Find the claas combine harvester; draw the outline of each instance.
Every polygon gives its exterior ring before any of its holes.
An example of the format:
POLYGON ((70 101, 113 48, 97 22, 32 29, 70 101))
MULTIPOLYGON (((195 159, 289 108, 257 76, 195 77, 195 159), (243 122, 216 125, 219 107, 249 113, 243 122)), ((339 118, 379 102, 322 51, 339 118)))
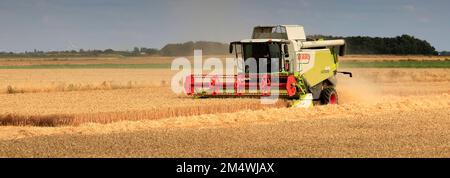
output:
POLYGON ((338 95, 335 88, 337 83, 336 77, 337 73, 347 74, 351 77, 351 72, 338 72, 339 62, 338 57, 344 55, 345 51, 345 41, 341 39, 333 40, 307 40, 303 27, 299 25, 279 25, 277 26, 258 26, 253 29, 252 39, 230 42, 230 53, 235 54, 236 58, 243 59, 239 72, 235 75, 190 75, 186 77, 185 86, 186 93, 199 98, 216 97, 269 97, 276 94, 277 97, 291 99, 293 107, 309 107, 315 104, 338 104, 338 95))

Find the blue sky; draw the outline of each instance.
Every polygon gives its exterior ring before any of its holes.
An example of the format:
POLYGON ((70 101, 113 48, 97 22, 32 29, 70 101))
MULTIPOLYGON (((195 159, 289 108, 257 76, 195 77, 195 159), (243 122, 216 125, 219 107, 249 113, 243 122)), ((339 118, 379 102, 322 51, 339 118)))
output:
POLYGON ((279 24, 299 24, 304 25, 307 34, 320 34, 350 36, 360 35, 369 36, 384 36, 389 37, 405 34, 410 34, 428 41, 439 50, 450 50, 450 11, 450 1, 444 0, 328 0, 287 0, 281 1, 271 0, 155 0, 21 0, 0 0, 0 51, 31 51, 35 49, 41 50, 104 49, 110 48, 118 50, 131 49, 135 46, 161 48, 167 43, 203 40, 227 42, 250 37, 252 27, 256 25, 279 24))

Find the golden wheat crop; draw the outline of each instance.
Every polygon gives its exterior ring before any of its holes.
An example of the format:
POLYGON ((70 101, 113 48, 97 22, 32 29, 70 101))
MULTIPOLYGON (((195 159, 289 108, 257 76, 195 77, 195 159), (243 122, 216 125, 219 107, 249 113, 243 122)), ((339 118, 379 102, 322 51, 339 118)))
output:
POLYGON ((218 157, 361 157, 449 157, 450 153, 448 148, 450 124, 450 69, 352 69, 343 69, 354 72, 354 78, 338 75, 338 88, 340 106, 319 106, 307 109, 294 108, 286 108, 287 103, 283 101, 273 105, 262 105, 259 100, 246 98, 226 99, 195 99, 182 95, 175 95, 170 89, 169 84, 173 72, 166 69, 72 69, 0 70, 0 157, 157 157, 218 157))
POLYGON ((0 93, 1 109, 0 116, 0 125, 27 125, 42 126, 75 125, 86 122, 107 123, 122 120, 131 120, 154 119, 169 117, 215 113, 231 112, 248 109, 260 109, 270 107, 286 107, 286 103, 281 102, 271 106, 263 105, 257 100, 250 99, 228 100, 224 99, 202 100, 195 100, 182 95, 175 95, 168 86, 174 72, 167 69, 42 69, 36 70, 20 69, 0 70, 0 78, 5 79, 0 82, 0 87, 5 89, 0 93))
POLYGON ((36 70, 24 69, 10 69, 6 70, 0 70, 0 93, 31 93, 44 92, 67 91, 105 90, 120 89, 143 88, 150 87, 169 86, 173 72, 169 69, 40 69, 36 70))
MULTIPOLYGON (((101 123, 107 123, 125 120, 151 120, 163 118, 207 114, 222 113, 269 108, 274 107, 286 107, 287 103, 282 101, 274 105, 262 105, 258 99, 195 99, 181 95, 174 94, 168 85, 173 72, 166 69, 44 69, 40 70, 0 70, 0 76, 7 79, 0 82, 0 86, 14 86, 13 91, 21 90, 30 92, 10 94, 0 94, 0 125, 23 125, 46 126, 77 125, 88 122, 101 123), (51 86, 52 83, 67 83, 76 84, 71 90, 51 86), (104 85, 105 80, 115 84, 104 85), (131 80, 135 81, 133 85, 127 85, 131 80), (95 88, 96 84, 105 88, 95 88), (82 86, 93 86, 86 89, 82 86), (121 90, 108 90, 110 89, 123 89, 121 90), (165 80, 165 84, 160 83, 165 80)), ((359 104, 376 103, 382 100, 390 101, 397 97, 416 95, 432 96, 450 93, 450 70, 446 69, 348 69, 356 73, 354 78, 339 76, 338 90, 341 104, 355 103, 359 104)))

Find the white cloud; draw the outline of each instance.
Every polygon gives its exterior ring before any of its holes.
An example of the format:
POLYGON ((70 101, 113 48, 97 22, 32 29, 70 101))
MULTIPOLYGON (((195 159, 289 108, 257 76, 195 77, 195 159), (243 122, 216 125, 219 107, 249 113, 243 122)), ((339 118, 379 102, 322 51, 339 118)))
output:
POLYGON ((402 10, 403 9, 407 11, 412 12, 416 11, 416 7, 414 5, 408 4, 410 5, 406 5, 402 6, 402 10))
POLYGON ((418 21, 422 23, 426 23, 430 22, 430 19, 426 17, 420 17, 419 16, 418 21))
POLYGON ((48 15, 44 15, 44 17, 43 15, 41 19, 42 23, 47 24, 50 22, 49 17, 48 15))

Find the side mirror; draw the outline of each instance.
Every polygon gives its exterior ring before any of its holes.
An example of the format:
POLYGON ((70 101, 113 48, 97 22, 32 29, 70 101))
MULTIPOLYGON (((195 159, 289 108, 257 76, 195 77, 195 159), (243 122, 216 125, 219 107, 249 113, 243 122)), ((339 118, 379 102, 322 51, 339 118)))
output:
POLYGON ((289 51, 288 46, 289 45, 285 44, 283 46, 284 55, 285 57, 289 57, 289 51))
POLYGON ((229 48, 229 53, 232 54, 233 52, 233 47, 234 47, 233 43, 230 43, 229 48))

